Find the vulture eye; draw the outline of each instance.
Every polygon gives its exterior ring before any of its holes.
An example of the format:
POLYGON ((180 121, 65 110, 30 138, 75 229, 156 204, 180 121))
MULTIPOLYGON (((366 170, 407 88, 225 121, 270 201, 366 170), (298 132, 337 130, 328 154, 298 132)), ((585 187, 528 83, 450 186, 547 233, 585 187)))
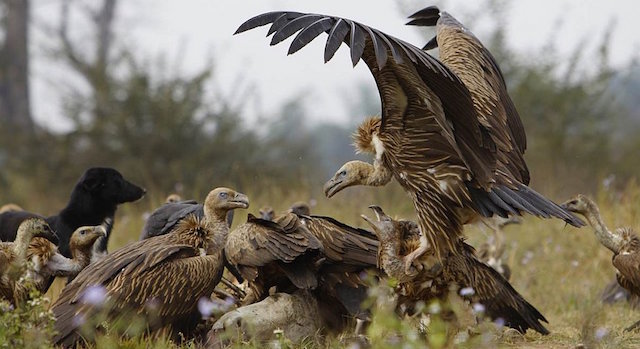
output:
POLYGON ((228 196, 229 195, 225 192, 221 192, 220 194, 219 192, 219 197, 223 199, 226 199, 228 196))
POLYGON ((338 176, 341 177, 347 176, 346 175, 346 170, 341 170, 343 171, 339 172, 338 176))

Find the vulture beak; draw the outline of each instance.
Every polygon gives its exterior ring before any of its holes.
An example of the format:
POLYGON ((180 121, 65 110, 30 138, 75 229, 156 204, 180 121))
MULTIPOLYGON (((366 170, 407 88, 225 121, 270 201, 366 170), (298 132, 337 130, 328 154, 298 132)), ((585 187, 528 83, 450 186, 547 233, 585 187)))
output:
POLYGON ((367 216, 365 215, 361 215, 362 218, 369 224, 374 228, 378 228, 378 225, 382 222, 390 222, 391 218, 385 214, 383 210, 378 206, 374 205, 369 206, 369 208, 373 210, 376 215, 377 221, 374 221, 367 216))
POLYGON ((238 208, 242 208, 247 209, 249 206, 249 200, 247 195, 240 193, 236 193, 236 194, 233 199, 231 199, 228 201, 238 208))
POLYGON ((326 198, 330 198, 345 187, 343 179, 333 178, 332 178, 324 184, 323 188, 326 198))
POLYGON ((107 236, 107 232, 104 226, 100 225, 95 227, 94 232, 98 234, 98 235, 102 237, 106 237, 107 236))
POLYGON ((33 237, 39 237, 44 238, 58 246, 59 241, 58 236, 51 229, 47 224, 44 229, 44 231, 36 233, 33 237))

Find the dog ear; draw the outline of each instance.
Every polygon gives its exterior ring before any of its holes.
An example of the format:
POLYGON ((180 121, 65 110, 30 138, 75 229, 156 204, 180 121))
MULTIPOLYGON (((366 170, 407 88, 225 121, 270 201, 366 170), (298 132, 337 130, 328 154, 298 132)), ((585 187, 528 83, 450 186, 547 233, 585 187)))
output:
POLYGON ((92 192, 99 188, 102 184, 102 180, 99 178, 95 176, 88 176, 90 177, 83 179, 82 184, 83 188, 90 192, 92 192))

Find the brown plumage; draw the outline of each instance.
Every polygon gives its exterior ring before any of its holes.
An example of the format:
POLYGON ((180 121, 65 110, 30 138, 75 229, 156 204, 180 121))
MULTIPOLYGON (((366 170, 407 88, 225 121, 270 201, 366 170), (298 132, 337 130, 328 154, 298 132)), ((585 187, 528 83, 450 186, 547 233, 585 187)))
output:
POLYGON ((345 321, 348 317, 367 318, 369 314, 362 309, 362 304, 368 296, 366 282, 361 279, 362 271, 377 273, 377 264, 378 242, 374 234, 366 230, 352 227, 329 217, 300 215, 299 217, 304 225, 320 242, 323 247, 322 257, 323 262, 317 272, 319 287, 314 293, 318 301, 326 323, 334 329, 342 329, 345 321))
POLYGON ((20 278, 30 271, 27 261, 28 261, 30 244, 36 239, 41 238, 49 243, 52 241, 58 243, 57 238, 47 223, 43 219, 37 218, 29 218, 21 223, 16 234, 16 239, 12 242, 0 242, 0 298, 17 305, 28 299, 29 289, 25 282, 29 282, 26 278, 20 281, 20 278))
POLYGON ((301 201, 299 201, 292 204, 289 210, 289 212, 291 212, 297 215, 307 215, 307 216, 311 214, 311 210, 309 204, 305 202, 301 201))
MULTIPOLYGON (((288 217, 293 220, 292 212, 305 229, 304 233, 309 233, 317 239, 322 247, 321 255, 317 257, 319 262, 311 266, 308 259, 302 259, 298 263, 307 270, 313 271, 318 285, 313 294, 321 305, 324 322, 333 329, 343 328, 344 322, 349 316, 366 317, 366 313, 362 310, 361 305, 367 296, 367 286, 360 276, 362 271, 371 270, 376 271, 376 256, 378 248, 378 242, 374 234, 366 230, 352 227, 330 217, 311 215, 309 205, 304 202, 295 202, 287 212, 277 218, 288 217)), ((247 302, 254 301, 259 299, 250 298, 247 302)))
POLYGON ((368 132, 358 132, 366 138, 356 141, 361 150, 374 150, 375 158, 373 165, 358 161, 346 163, 325 186, 325 192, 329 197, 347 187, 354 185, 382 186, 395 178, 413 198, 423 236, 421 247, 406 257, 405 268, 409 269, 412 260, 424 253, 429 245, 434 247, 439 259, 451 254, 466 253, 461 241, 463 224, 478 214, 486 216, 529 213, 544 217, 558 217, 576 225, 583 224, 577 218, 501 170, 502 145, 498 146, 496 140, 502 141, 506 126, 501 122, 486 121, 488 117, 498 119, 499 115, 480 115, 474 106, 473 96, 463 81, 449 67, 413 45, 356 22, 342 18, 291 12, 272 12, 254 17, 240 26, 237 33, 271 23, 269 34, 274 33, 271 44, 276 44, 299 31, 288 52, 293 54, 323 32, 329 33, 325 50, 325 61, 329 60, 344 41, 349 45, 353 65, 361 59, 367 64, 376 82, 382 101, 382 117, 380 123, 366 120, 368 132))
MULTIPOLYGON (((566 209, 584 216, 592 227, 597 238, 601 244, 613 252, 612 263, 616 270, 616 276, 618 284, 635 296, 640 296, 640 239, 637 234, 632 228, 626 227, 622 227, 612 231, 608 229, 601 216, 598 207, 594 201, 584 195, 580 194, 562 204, 566 209)), ((626 330, 634 329, 640 325, 639 321, 626 330)))
POLYGON ((506 84, 500 68, 492 55, 472 33, 447 12, 441 12, 435 5, 424 9, 412 15, 409 25, 430 26, 436 26, 436 34, 435 41, 439 49, 439 58, 465 85, 469 91, 473 102, 473 106, 478 116, 480 123, 491 130, 490 135, 497 148, 496 156, 498 175, 507 175, 500 182, 510 183, 510 179, 514 179, 525 185, 529 184, 529 172, 523 157, 526 147, 526 135, 521 120, 513 102, 507 92, 506 84))
POLYGON ((295 214, 287 213, 277 218, 275 222, 262 219, 249 215, 247 222, 230 232, 225 245, 225 255, 232 268, 236 269, 240 276, 248 282, 250 289, 242 304, 249 304, 263 299, 268 293, 269 288, 276 286, 278 291, 285 292, 297 289, 315 289, 318 283, 315 275, 316 263, 319 259, 319 253, 322 248, 321 243, 302 224, 295 214))
POLYGON ((84 226, 75 230, 71 236, 70 243, 70 250, 73 258, 68 258, 59 253, 57 246, 47 239, 39 237, 32 239, 27 251, 27 259, 32 262, 28 274, 28 279, 32 281, 36 289, 41 293, 46 292, 51 284, 51 279, 57 276, 73 278, 90 263, 93 256, 93 248, 98 238, 106 236, 106 229, 101 226, 84 226))
MULTIPOLYGON (((79 328, 83 321, 89 322, 100 309, 102 304, 95 304, 85 299, 85 293, 101 287, 105 293, 105 304, 110 305, 108 321, 113 321, 130 311, 148 318, 148 331, 166 330, 174 334, 180 331, 189 332, 200 318, 196 308, 198 300, 211 294, 222 276, 223 268, 223 249, 228 229, 225 219, 229 210, 248 207, 248 199, 245 195, 226 188, 218 188, 209 192, 204 205, 205 218, 201 220, 192 215, 180 221, 172 232, 129 244, 87 267, 65 288, 53 307, 58 335, 54 339, 55 343, 70 346, 81 340, 79 328)), ((92 337, 83 337, 90 341, 92 337)))
POLYGON ((415 276, 405 273, 402 257, 420 246, 418 225, 412 222, 394 220, 385 214, 380 207, 371 206, 377 217, 375 221, 363 215, 364 219, 371 225, 380 242, 380 265, 388 275, 398 280, 400 289, 400 303, 411 309, 413 304, 419 301, 427 303, 434 298, 443 299, 447 297, 451 285, 455 284, 466 292, 461 292, 462 297, 473 303, 481 303, 485 308, 486 315, 493 319, 503 318, 506 325, 523 332, 531 328, 543 334, 549 333, 540 321, 547 321, 539 312, 511 287, 511 285, 492 268, 478 261, 471 246, 464 244, 465 252, 451 257, 443 264, 436 258, 434 249, 430 249, 416 260, 424 270, 415 276))

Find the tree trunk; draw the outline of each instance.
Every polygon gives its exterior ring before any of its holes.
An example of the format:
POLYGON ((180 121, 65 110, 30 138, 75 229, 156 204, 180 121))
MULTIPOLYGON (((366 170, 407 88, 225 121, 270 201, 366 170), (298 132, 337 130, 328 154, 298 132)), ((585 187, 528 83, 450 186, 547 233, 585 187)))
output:
POLYGON ((29 87, 28 27, 29 17, 29 0, 4 0, 6 10, 5 27, 5 41, 3 46, 0 50, 0 121, 26 131, 33 131, 34 125, 30 110, 29 87))

